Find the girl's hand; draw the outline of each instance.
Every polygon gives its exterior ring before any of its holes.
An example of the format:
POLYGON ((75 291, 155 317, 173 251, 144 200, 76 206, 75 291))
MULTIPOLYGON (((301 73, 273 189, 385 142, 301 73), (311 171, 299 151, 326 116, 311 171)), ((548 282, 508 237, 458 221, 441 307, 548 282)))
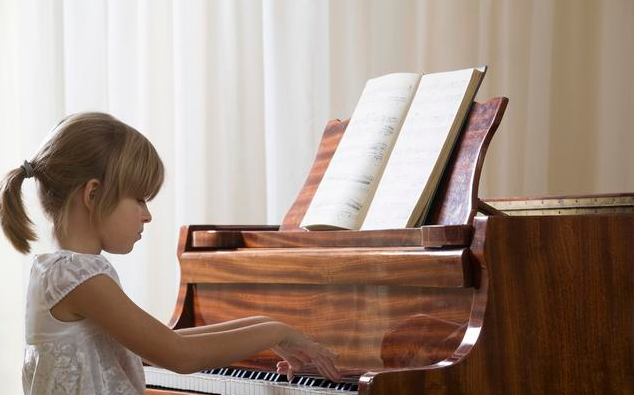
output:
POLYGON ((289 326, 289 333, 284 341, 273 347, 272 350, 285 360, 277 362, 277 372, 281 374, 286 374, 290 382, 294 378, 294 373, 298 371, 307 363, 312 363, 322 375, 332 381, 341 381, 341 376, 334 364, 337 355, 324 347, 320 344, 307 338, 303 333, 289 326))

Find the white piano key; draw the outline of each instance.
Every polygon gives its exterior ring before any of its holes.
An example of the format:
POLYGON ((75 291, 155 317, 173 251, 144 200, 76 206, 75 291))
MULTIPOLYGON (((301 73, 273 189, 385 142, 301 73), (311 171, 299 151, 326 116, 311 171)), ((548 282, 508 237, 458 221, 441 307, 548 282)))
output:
POLYGON ((235 388, 235 382, 233 378, 229 378, 227 382, 226 381, 227 389, 227 395, 236 395, 235 388))
POLYGON ((192 387, 194 391, 202 392, 202 388, 201 385, 202 380, 198 377, 193 377, 194 379, 192 383, 193 384, 192 387))
POLYGON ((178 376, 170 376, 169 383, 170 387, 178 388, 178 376))
POLYGON ((240 387, 239 389, 240 384, 239 380, 237 378, 233 378, 232 381, 232 386, 233 390, 231 394, 232 395, 240 395, 240 387))
POLYGON ((213 377, 207 378, 209 379, 204 380, 203 392, 207 392, 208 393, 212 392, 213 388, 213 385, 214 381, 213 377))

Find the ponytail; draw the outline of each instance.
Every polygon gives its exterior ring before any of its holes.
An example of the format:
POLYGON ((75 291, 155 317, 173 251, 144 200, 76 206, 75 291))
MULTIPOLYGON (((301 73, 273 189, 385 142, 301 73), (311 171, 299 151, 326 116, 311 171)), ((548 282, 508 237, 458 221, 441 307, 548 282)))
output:
POLYGON ((0 221, 4 233, 16 250, 24 254, 29 253, 31 249, 29 242, 38 240, 34 228, 34 224, 29 218, 26 213, 23 202, 21 189, 24 179, 32 175, 33 170, 29 162, 25 162, 22 166, 11 171, 6 175, 0 186, 0 221))

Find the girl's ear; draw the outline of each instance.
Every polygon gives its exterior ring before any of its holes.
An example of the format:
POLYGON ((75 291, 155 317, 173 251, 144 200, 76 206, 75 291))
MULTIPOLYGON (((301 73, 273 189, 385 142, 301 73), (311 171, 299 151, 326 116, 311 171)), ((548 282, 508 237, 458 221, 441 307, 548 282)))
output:
POLYGON ((88 209, 90 211, 92 211, 94 204, 95 193, 100 186, 100 182, 97 178, 93 178, 88 181, 84 186, 82 192, 82 200, 84 204, 88 209))

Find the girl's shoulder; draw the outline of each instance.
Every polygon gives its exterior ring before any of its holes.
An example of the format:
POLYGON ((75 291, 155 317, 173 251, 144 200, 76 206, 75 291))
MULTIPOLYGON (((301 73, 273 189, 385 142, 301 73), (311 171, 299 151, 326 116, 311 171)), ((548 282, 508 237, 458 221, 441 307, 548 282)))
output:
POLYGON ((119 279, 115 269, 107 259, 101 255, 84 254, 66 250, 60 250, 52 253, 40 254, 35 256, 31 272, 31 281, 37 283, 44 292, 44 298, 48 308, 52 307, 60 300, 76 287, 87 280, 95 276, 103 274, 107 275, 120 285, 119 279))
POLYGON ((74 264, 78 265, 95 263, 99 265, 110 265, 109 261, 102 255, 80 253, 69 250, 61 249, 53 252, 34 255, 34 264, 47 268, 52 267, 59 264, 59 262, 67 262, 64 264, 74 264))

